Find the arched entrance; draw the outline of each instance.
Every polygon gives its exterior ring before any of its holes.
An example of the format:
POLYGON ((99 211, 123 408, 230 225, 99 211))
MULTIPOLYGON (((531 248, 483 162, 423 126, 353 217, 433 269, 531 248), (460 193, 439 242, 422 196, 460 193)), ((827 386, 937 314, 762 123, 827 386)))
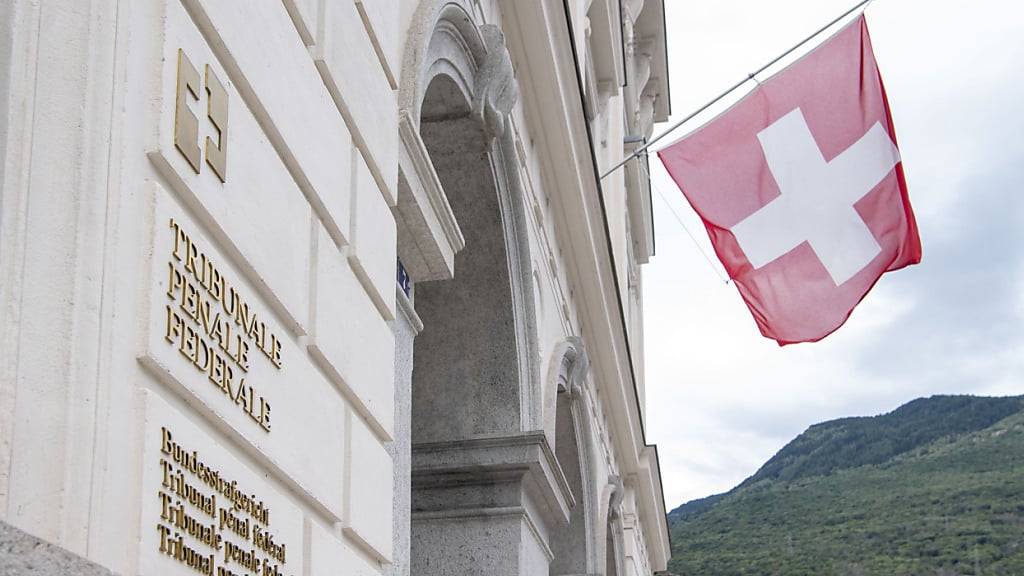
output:
POLYGON ((401 113, 415 126, 404 135, 429 156, 431 174, 426 178, 440 185, 434 209, 449 213, 465 246, 454 255, 451 278, 443 274, 414 279, 410 297, 423 328, 412 345, 411 398, 411 523, 410 572, 417 575, 518 575, 547 573, 552 556, 548 541, 550 527, 566 520, 573 501, 540 425, 535 321, 525 209, 508 114, 518 98, 510 60, 500 29, 475 23, 467 2, 426 0, 418 9, 406 49, 400 103, 401 113))
POLYGON ((596 500, 591 479, 593 475, 591 444, 592 440, 584 391, 587 381, 588 359, 581 339, 572 336, 556 347, 551 369, 554 383, 554 402, 548 401, 549 410, 554 412, 554 440, 556 457, 575 502, 567 526, 560 526, 552 532, 550 541, 553 557, 549 570, 550 576, 572 576, 597 573, 598 563, 595 558, 594 533, 594 504, 596 500))
POLYGON ((456 255, 454 279, 421 283, 415 286, 415 308, 425 327, 415 342, 412 396, 413 444, 468 439, 479 435, 516 432, 522 429, 521 397, 523 390, 510 277, 510 263, 495 171, 487 136, 454 78, 444 71, 432 78, 424 96, 419 131, 465 241, 465 248, 456 255))

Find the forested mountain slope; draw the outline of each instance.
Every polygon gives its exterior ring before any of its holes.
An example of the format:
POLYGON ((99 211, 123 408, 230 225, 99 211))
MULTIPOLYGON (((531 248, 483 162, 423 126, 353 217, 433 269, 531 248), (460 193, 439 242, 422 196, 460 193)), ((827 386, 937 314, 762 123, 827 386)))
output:
POLYGON ((767 574, 772 575, 993 575, 1024 576, 1024 415, 1021 397, 1001 398, 943 396, 916 400, 886 415, 867 418, 846 418, 813 426, 785 447, 753 476, 728 493, 685 504, 670 513, 674 557, 670 570, 682 576, 767 574))

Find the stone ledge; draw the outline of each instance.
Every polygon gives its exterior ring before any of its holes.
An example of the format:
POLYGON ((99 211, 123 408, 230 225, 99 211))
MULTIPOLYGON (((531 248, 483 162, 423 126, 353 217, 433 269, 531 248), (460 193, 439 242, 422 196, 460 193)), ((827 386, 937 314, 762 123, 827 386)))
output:
POLYGON ((537 431, 442 442, 414 444, 412 448, 412 490, 420 495, 420 506, 413 510, 414 514, 442 510, 449 513, 458 508, 480 508, 522 506, 521 496, 526 495, 535 502, 546 504, 540 509, 552 525, 566 524, 576 502, 563 473, 542 431, 537 431))
POLYGON ((393 208, 398 226, 399 257, 415 281, 445 280, 453 277, 455 254, 465 247, 465 241, 419 131, 408 111, 402 110, 399 116, 399 192, 397 205, 393 208))
POLYGON ((114 576, 112 572, 94 563, 55 545, 49 543, 0 521, 0 576, 114 576))

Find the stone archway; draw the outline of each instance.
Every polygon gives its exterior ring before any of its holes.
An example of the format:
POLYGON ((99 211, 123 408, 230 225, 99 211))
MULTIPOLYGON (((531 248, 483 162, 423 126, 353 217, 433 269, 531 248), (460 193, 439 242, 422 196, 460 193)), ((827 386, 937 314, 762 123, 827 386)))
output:
POLYGON ((599 539, 601 545, 600 558, 604 576, 619 576, 625 574, 623 550, 624 542, 624 535, 622 519, 622 505, 625 494, 625 488, 621 478, 613 474, 609 479, 603 497, 606 501, 602 518, 603 522, 599 539))
POLYGON ((414 124, 466 246, 455 257, 453 279, 418 283, 415 290, 416 310, 425 326, 416 343, 413 395, 413 442, 425 442, 538 429, 540 416, 536 318, 525 207, 509 114, 519 95, 502 32, 496 26, 475 24, 467 2, 429 0, 420 5, 409 35, 399 100, 402 113, 414 124), (430 417, 439 413, 461 417, 457 421, 439 422, 430 417), (453 405, 466 409, 462 415, 450 412, 453 405), (434 381, 429 391, 421 384, 434 381))
POLYGON ((431 203, 450 219, 448 238, 458 238, 449 270, 425 262, 421 278, 413 271, 412 302, 423 327, 412 346, 411 403, 411 573, 419 575, 505 575, 546 574, 552 557, 548 542, 549 528, 567 519, 573 498, 540 428, 536 324, 525 208, 509 114, 519 97, 503 35, 497 27, 475 23, 469 0, 426 0, 417 10, 406 48, 399 102, 404 124, 403 145, 409 140, 429 165, 427 178, 439 189, 431 203))
POLYGON ((559 527, 551 536, 552 561, 549 571, 550 576, 596 574, 599 565, 595 543, 595 505, 597 500, 592 480, 593 472, 593 450, 589 416, 587 412, 585 389, 589 361, 582 340, 571 336, 556 347, 551 367, 553 387, 545 405, 553 418, 553 433, 556 457, 576 503, 570 514, 568 525, 559 527))
POLYGON ((483 435, 513 433, 523 430, 524 380, 520 363, 521 350, 517 337, 517 321, 510 281, 511 270, 497 185, 486 134, 451 77, 443 72, 433 78, 426 92, 420 126, 421 135, 467 245, 455 258, 454 279, 415 284, 415 308, 425 327, 415 342, 412 393, 412 438, 414 444, 463 440, 483 435))

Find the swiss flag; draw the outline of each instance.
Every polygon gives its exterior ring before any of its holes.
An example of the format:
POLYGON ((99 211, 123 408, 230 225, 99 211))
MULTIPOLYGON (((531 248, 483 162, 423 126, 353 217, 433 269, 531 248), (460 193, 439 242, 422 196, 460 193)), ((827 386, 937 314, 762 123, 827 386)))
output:
POLYGON ((762 84, 732 108, 688 136, 658 152, 663 164, 703 221, 716 252, 751 311, 763 335, 784 344, 820 340, 841 326, 883 273, 921 262, 921 245, 908 194, 885 92, 862 15, 812 52, 762 84))

